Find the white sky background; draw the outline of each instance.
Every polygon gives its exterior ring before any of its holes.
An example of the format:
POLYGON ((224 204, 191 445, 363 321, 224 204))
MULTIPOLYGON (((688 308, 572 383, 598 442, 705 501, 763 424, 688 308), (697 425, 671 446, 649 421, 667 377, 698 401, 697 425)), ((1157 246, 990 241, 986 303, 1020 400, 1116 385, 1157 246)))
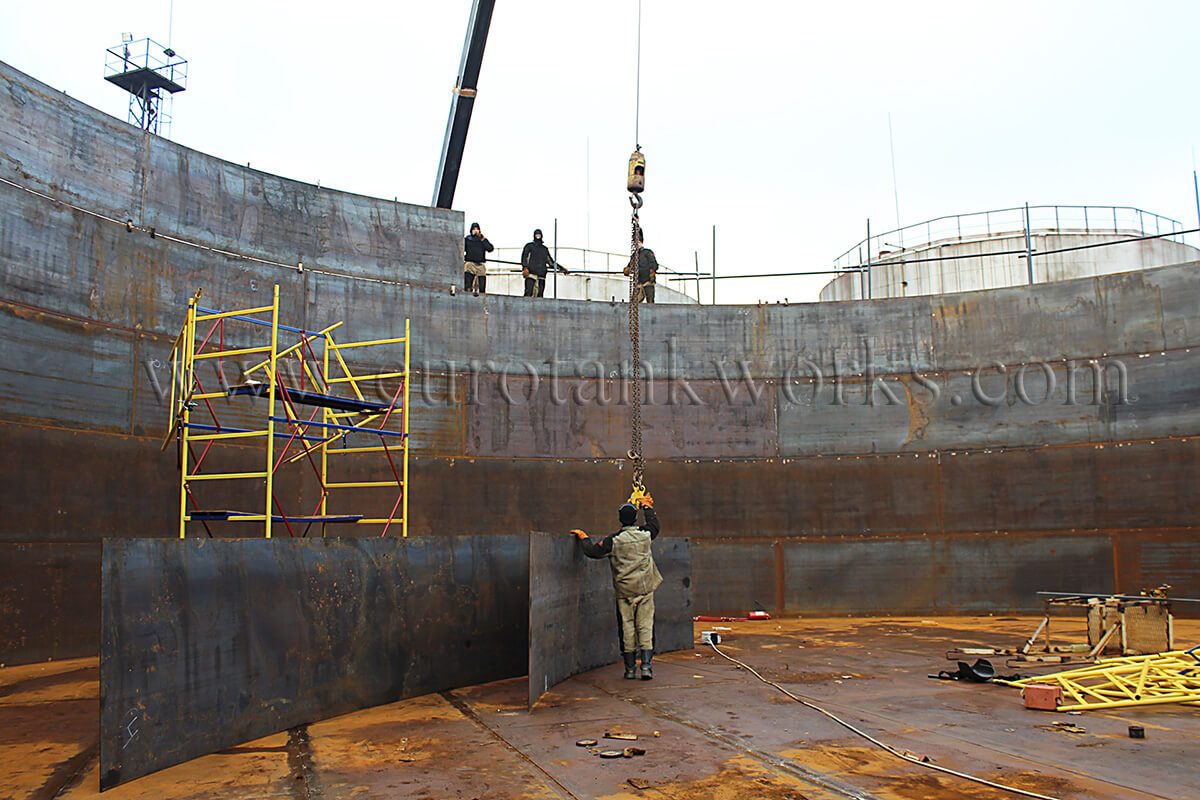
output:
MULTIPOLYGON (((643 226, 662 263, 689 270, 696 250, 704 270, 711 262, 711 227, 717 225, 717 274, 823 269, 864 236, 867 218, 876 232, 897 225, 886 115, 892 111, 901 225, 949 214, 1030 204, 1133 205, 1196 225, 1192 153, 1200 132, 1200 4, 1192 0, 991 2, 742 2, 643 0, 641 141, 648 163, 643 226)), ((470 0, 319 3, 175 0, 171 44, 189 63, 188 90, 176 98, 171 138, 208 154, 322 186, 429 205, 468 19, 470 0)), ((454 204, 498 246, 521 246, 538 226, 550 237, 557 216, 559 244, 628 252, 629 207, 623 181, 633 144, 637 0, 497 0, 454 204)), ((0 2, 0 60, 123 120, 128 96, 102 79, 105 48, 119 43, 123 31, 167 43, 170 2, 0 2)), ((827 277, 719 282, 719 301, 813 300, 827 277)))

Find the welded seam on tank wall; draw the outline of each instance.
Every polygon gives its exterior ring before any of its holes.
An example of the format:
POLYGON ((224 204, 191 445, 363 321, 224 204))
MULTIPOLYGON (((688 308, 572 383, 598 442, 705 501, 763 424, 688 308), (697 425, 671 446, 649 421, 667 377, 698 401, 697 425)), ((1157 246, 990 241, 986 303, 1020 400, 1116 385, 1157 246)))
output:
MULTIPOLYGON (((823 460, 876 460, 938 458, 944 455, 962 456, 1055 451, 1086 448, 1101 449, 1164 443, 1187 443, 1200 437, 1200 433, 1184 435, 1167 435, 1136 439, 1108 440, 1100 442, 1084 442, 975 447, 958 447, 906 452, 878 452, 874 453, 826 452, 811 455, 761 456, 682 457, 674 459, 646 458, 647 464, 708 464, 729 463, 753 465, 778 463, 782 465, 799 464, 823 460)), ((497 463, 557 463, 570 462, 574 464, 624 464, 628 460, 622 456, 578 458, 560 455, 532 456, 502 456, 466 453, 412 455, 413 460, 443 461, 452 463, 457 461, 497 463)), ((0 423, 41 430, 102 435, 159 443, 162 436, 129 434, 122 431, 48 424, 42 419, 0 413, 0 423)), ((253 446, 231 443, 227 447, 253 452, 253 446)))
MULTIPOLYGON (((1074 361, 1077 368, 1084 369, 1090 362, 1102 359, 1140 358, 1145 356, 1189 353, 1200 346, 1196 344, 1154 348, 1142 351, 1115 352, 1098 355, 1058 356, 1053 358, 1003 362, 1010 371, 1027 367, 1063 365, 1067 366, 1074 361)), ((0 305, 37 314, 143 337, 172 341, 173 337, 168 333, 127 326, 59 311, 11 299, 0 297, 0 305)), ((449 377, 477 375, 508 375, 509 362, 487 360, 475 362, 479 369, 458 371, 432 369, 427 371, 414 369, 413 373, 433 377, 449 377)), ((854 372, 836 375, 836 382, 850 388, 878 380, 902 382, 903 378, 912 376, 912 371, 891 371, 873 370, 869 372, 854 372)), ((918 370, 919 375, 924 378, 963 376, 970 377, 982 371, 951 367, 918 370)), ((776 376, 760 379, 764 387, 782 385, 805 386, 814 383, 819 379, 809 377, 786 380, 776 376)), ((681 380, 691 384, 723 384, 733 379, 707 378, 676 378, 653 379, 667 385, 681 380)), ((616 379, 602 379, 562 375, 561 380, 593 385, 613 383, 616 379)), ((356 362, 351 365, 376 366, 375 361, 356 362)), ((352 276, 339 274, 335 276, 356 280, 368 280, 352 276)), ((834 382, 832 376, 821 381, 834 382)), ((509 376, 515 381, 521 376, 509 376)))
MULTIPOLYGON (((981 534, 990 535, 995 532, 961 528, 948 530, 914 531, 869 531, 862 533, 796 534, 781 536, 706 536, 702 538, 693 538, 693 546, 701 549, 708 546, 798 544, 828 544, 832 542, 874 542, 937 540, 971 540, 979 538, 981 534)), ((1067 536, 1076 536, 1081 539, 1090 541, 1096 534, 1108 534, 1116 531, 1122 536, 1195 533, 1195 527, 1175 525, 1147 527, 1143 526, 1115 529, 1109 526, 1053 529, 1043 528, 1020 528, 1005 527, 1002 534, 1005 538, 1036 539, 1050 537, 1057 539, 1067 536)))

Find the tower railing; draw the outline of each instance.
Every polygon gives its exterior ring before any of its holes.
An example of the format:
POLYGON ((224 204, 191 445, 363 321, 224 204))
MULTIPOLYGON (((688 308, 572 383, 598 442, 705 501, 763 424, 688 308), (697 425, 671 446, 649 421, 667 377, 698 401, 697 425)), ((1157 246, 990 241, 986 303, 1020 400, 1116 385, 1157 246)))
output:
POLYGON ((868 263, 876 263, 881 254, 893 254, 934 244, 1022 234, 1027 230, 1039 233, 1160 235, 1182 243, 1185 226, 1178 220, 1129 206, 1059 205, 1028 206, 1028 219, 1024 206, 944 216, 870 235, 848 249, 834 259, 833 271, 857 268, 868 263))

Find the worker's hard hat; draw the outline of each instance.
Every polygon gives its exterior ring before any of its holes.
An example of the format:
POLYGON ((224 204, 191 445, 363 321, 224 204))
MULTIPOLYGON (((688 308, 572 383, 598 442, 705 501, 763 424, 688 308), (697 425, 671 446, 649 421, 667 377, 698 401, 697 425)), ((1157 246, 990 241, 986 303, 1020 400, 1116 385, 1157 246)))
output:
POLYGON ((637 519, 637 509, 632 503, 625 503, 620 506, 618 510, 620 522, 624 525, 630 525, 635 523, 637 519))

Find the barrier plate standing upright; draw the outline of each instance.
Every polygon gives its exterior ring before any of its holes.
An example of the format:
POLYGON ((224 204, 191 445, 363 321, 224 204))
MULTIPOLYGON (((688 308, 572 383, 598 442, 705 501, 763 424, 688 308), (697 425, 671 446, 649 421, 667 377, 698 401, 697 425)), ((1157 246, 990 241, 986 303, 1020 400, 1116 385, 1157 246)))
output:
MULTIPOLYGON (((618 620, 610 568, 606 561, 586 558, 574 537, 536 533, 530 535, 529 630, 529 706, 531 710, 543 693, 570 676, 620 661, 618 620)), ((691 560, 689 539, 660 537, 653 542, 653 555, 664 581, 655 594, 655 651, 660 653, 693 648, 694 642, 691 601, 691 560)))

